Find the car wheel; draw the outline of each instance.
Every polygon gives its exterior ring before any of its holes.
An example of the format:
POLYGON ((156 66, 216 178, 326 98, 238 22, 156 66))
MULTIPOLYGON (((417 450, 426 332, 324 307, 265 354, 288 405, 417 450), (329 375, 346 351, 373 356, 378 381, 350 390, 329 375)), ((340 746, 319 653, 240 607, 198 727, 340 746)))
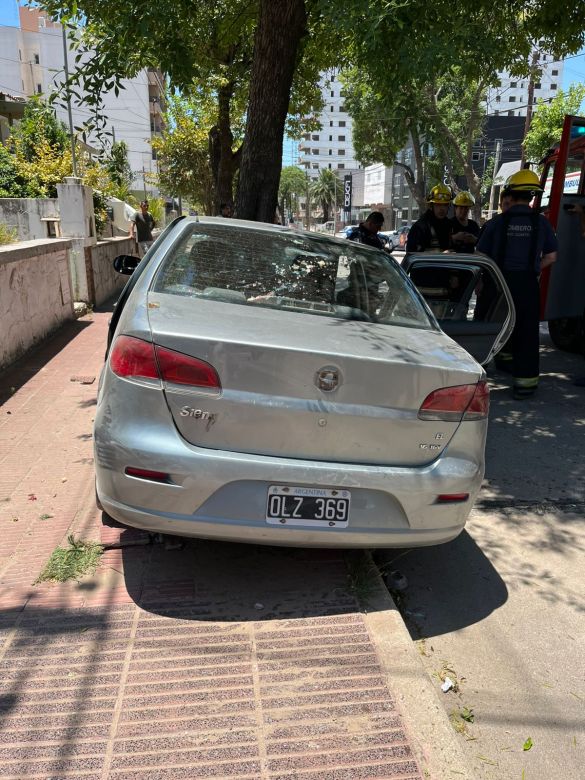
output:
POLYGON ((585 334, 583 331, 583 322, 581 318, 576 317, 549 320, 548 324, 548 328, 551 339, 556 347, 561 350, 574 353, 583 353, 585 350, 585 334))

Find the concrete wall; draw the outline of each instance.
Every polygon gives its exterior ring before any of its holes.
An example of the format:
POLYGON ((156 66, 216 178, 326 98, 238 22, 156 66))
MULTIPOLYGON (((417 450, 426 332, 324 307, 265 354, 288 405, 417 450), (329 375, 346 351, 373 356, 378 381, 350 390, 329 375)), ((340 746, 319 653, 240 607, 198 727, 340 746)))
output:
POLYGON ((96 305, 100 305, 106 301, 113 295, 121 290, 127 282, 129 277, 117 273, 113 268, 112 262, 116 256, 124 254, 136 254, 136 245, 132 240, 124 237, 118 238, 117 237, 99 241, 96 246, 90 247, 92 280, 93 287, 92 292, 92 302, 96 305))
POLYGON ((4 223, 11 227, 16 229, 19 240, 24 241, 48 238, 48 229, 47 222, 43 222, 42 218, 52 218, 59 219, 59 210, 58 199, 8 198, 0 198, 0 222, 4 223))
POLYGON ((49 335, 66 321, 74 318, 72 291, 68 257, 71 241, 52 238, 52 240, 34 240, 0 247, 0 369, 5 367, 49 335))

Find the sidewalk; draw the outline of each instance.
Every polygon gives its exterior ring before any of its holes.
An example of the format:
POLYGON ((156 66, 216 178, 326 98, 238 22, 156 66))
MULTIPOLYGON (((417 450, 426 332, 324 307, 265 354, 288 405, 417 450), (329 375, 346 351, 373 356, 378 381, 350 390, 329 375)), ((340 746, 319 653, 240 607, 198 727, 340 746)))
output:
POLYGON ((186 541, 180 549, 167 549, 141 532, 104 526, 94 503, 92 435, 93 412, 110 313, 93 313, 65 327, 55 338, 0 377, 0 512, 3 543, 0 558, 0 777, 102 780, 231 778, 257 780, 380 780, 466 777, 464 763, 449 724, 397 612, 375 575, 368 585, 369 612, 361 609, 341 553, 186 541), (51 553, 70 533, 85 539, 101 539, 107 548, 97 573, 76 583, 32 585, 51 553))

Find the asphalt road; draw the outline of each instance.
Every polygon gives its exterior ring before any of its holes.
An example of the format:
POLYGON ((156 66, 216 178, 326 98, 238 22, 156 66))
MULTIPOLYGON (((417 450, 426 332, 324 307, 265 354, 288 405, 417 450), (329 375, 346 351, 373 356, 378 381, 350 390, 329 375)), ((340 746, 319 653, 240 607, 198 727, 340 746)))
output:
POLYGON ((585 372, 584 359, 556 351, 543 335, 541 388, 536 399, 522 403, 512 401, 505 375, 491 373, 492 399, 485 488, 465 532, 450 545, 384 554, 390 569, 399 569, 408 579, 408 589, 401 594, 400 608, 427 671, 438 688, 446 675, 452 679, 456 687, 440 696, 460 733, 460 740, 469 759, 473 778, 492 780, 563 780, 582 777, 585 760, 585 689, 584 674, 585 606, 582 573, 585 562, 585 390, 571 386, 571 378, 585 372))

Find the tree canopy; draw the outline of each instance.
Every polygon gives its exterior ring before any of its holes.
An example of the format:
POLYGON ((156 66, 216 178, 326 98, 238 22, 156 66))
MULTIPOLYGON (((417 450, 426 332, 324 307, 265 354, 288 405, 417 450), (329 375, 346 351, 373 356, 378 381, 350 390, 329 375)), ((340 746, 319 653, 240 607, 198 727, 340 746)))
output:
POLYGON ((524 146, 527 158, 531 162, 540 163, 550 149, 560 142, 565 115, 578 114, 582 103, 585 98, 585 84, 572 84, 566 92, 560 90, 556 97, 549 103, 539 102, 532 117, 531 125, 524 142, 524 146))
POLYGON ((213 125, 207 128, 216 201, 232 198, 235 172, 240 171, 235 213, 247 218, 270 219, 277 202, 283 132, 288 111, 289 126, 298 134, 305 122, 314 123, 320 107, 317 85, 319 71, 331 66, 355 66, 363 83, 385 99, 376 121, 392 120, 392 125, 380 125, 379 138, 390 129, 395 138, 436 133, 436 150, 449 146, 452 162, 464 171, 471 189, 478 186, 469 162, 466 142, 477 126, 477 99, 503 68, 520 77, 529 75, 534 44, 558 58, 576 51, 583 45, 585 23, 578 3, 565 7, 556 0, 522 0, 494 5, 492 0, 476 0, 472 9, 462 0, 432 5, 426 0, 390 0, 373 6, 368 0, 340 0, 336 5, 326 0, 178 0, 171 4, 120 4, 118 0, 39 0, 39 5, 68 24, 80 38, 81 47, 71 87, 99 115, 100 93, 105 89, 119 89, 121 78, 134 75, 143 67, 159 67, 167 74, 172 88, 196 96, 208 87, 216 105, 213 125), (234 128, 245 114, 245 128, 240 144, 234 128), (79 90, 79 83, 90 93, 84 97, 79 90))

